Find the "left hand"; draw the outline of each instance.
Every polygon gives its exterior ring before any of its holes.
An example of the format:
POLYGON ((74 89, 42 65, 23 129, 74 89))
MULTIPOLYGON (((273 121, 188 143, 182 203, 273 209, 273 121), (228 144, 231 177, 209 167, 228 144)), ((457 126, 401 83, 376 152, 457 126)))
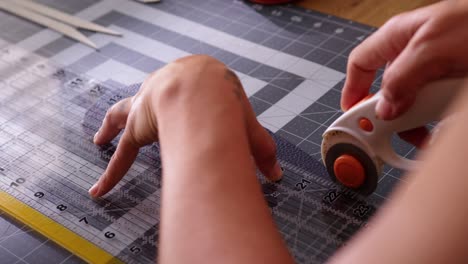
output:
MULTIPOLYGON (((121 130, 125 129, 115 152, 111 159, 107 168, 98 181, 88 192, 94 197, 99 197, 110 191, 123 177, 136 159, 139 149, 158 140, 158 127, 188 114, 184 109, 178 108, 179 114, 171 112, 171 118, 165 118, 168 107, 161 107, 166 104, 174 105, 173 100, 183 101, 182 105, 186 106, 191 105, 201 108, 199 112, 190 112, 189 115, 204 115, 206 119, 211 117, 203 112, 214 113, 219 109, 223 109, 230 104, 235 105, 234 109, 242 111, 249 141, 251 154, 260 170, 266 177, 272 180, 279 180, 282 176, 282 170, 276 159, 276 147, 272 138, 259 123, 237 76, 222 63, 210 57, 197 55, 183 58, 169 64, 149 76, 144 82, 135 96, 121 100, 109 109, 100 128, 94 138, 94 143, 99 145, 108 143, 119 134, 121 130)), ((229 119, 221 122, 231 122, 229 119)))

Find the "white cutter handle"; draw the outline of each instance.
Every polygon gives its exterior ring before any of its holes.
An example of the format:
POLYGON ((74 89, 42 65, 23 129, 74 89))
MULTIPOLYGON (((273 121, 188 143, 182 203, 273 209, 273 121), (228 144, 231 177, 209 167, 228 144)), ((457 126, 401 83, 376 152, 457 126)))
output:
POLYGON ((464 79, 445 79, 436 82, 430 83, 420 91, 413 105, 403 114, 396 119, 389 121, 385 121, 377 118, 375 112, 375 108, 378 101, 382 96, 380 91, 371 98, 353 107, 341 117, 335 121, 329 129, 334 130, 334 129, 341 130, 355 137, 375 155, 391 166, 405 170, 410 170, 416 165, 416 161, 405 158, 397 154, 392 147, 391 140, 393 133, 396 133, 423 126, 431 122, 442 120, 446 111, 463 86, 464 79), (367 118, 373 123, 373 130, 369 132, 362 130, 359 126, 359 120, 362 118, 367 118))

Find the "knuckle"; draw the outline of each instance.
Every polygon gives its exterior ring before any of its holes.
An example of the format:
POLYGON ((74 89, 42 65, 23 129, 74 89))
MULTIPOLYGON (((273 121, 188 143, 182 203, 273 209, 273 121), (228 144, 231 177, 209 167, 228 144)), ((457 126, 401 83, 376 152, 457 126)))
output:
POLYGON ((404 20, 408 13, 406 12, 395 15, 395 16, 392 17, 385 23, 383 27, 387 28, 391 28, 398 27, 400 26, 403 20, 404 20))
POLYGON ((353 49, 349 56, 348 67, 348 71, 351 70, 356 70, 360 72, 368 72, 370 69, 363 65, 366 65, 366 60, 368 52, 367 51, 367 47, 363 46, 357 46, 357 47, 353 49))
POLYGON ((351 64, 355 64, 358 59, 360 58, 359 54, 360 52, 359 47, 361 46, 357 46, 357 47, 353 49, 349 55, 349 63, 351 64))
POLYGON ((139 136, 133 125, 129 125, 131 126, 128 126, 125 132, 125 137, 122 137, 125 139, 129 145, 135 148, 137 148, 141 145, 145 145, 144 144, 140 144, 141 136, 139 139, 139 136))
POLYGON ((127 101, 121 101, 121 102, 112 106, 107 112, 105 116, 105 120, 111 125, 114 126, 118 126, 116 127, 121 128, 125 127, 126 120, 127 114, 125 109, 123 108, 127 107, 124 105, 129 102, 127 101))
POLYGON ((167 80, 167 82, 163 85, 159 86, 158 89, 157 94, 158 94, 157 98, 158 100, 157 105, 161 105, 161 106, 165 104, 173 101, 174 99, 179 98, 182 91, 182 89, 180 85, 178 80, 174 79, 170 79, 172 80, 167 80))
POLYGON ((429 73, 434 76, 438 76, 442 75, 445 71, 451 64, 451 56, 447 55, 446 51, 440 48, 436 41, 428 40, 416 42, 413 47, 415 57, 422 61, 422 63, 425 67, 425 71, 429 73))
MULTIPOLYGON (((209 55, 203 54, 193 54, 195 55, 191 55, 181 58, 180 58, 168 64, 169 68, 170 67, 182 64, 191 64, 204 65, 204 66, 208 65, 219 64, 223 64, 221 61, 209 55)), ((183 70, 187 70, 191 68, 185 67, 183 67, 183 70)))
POLYGON ((209 78, 214 78, 217 76, 222 76, 226 68, 225 64, 213 57, 208 55, 198 54, 184 57, 169 63, 162 69, 150 75, 145 82, 145 86, 154 87, 154 93, 156 100, 156 105, 165 105, 185 97, 183 96, 199 91, 200 86, 205 86, 204 82, 209 78))
POLYGON ((134 149, 138 149, 143 146, 153 143, 157 140, 157 133, 152 126, 152 122, 147 118, 131 118, 128 120, 128 124, 125 130, 124 134, 122 138, 130 147, 134 149))
POLYGON ((413 50, 416 56, 423 56, 422 59, 425 56, 434 56, 440 53, 441 51, 440 49, 436 50, 434 46, 435 46, 435 39, 432 33, 426 31, 426 32, 423 33, 417 36, 415 36, 414 40, 411 42, 409 47, 413 50))
POLYGON ((110 174, 106 173, 99 181, 100 183, 101 189, 108 189, 111 184, 112 184, 112 179, 111 181, 112 176, 110 174))
POLYGON ((106 114, 107 117, 112 120, 116 120, 115 119, 117 115, 117 105, 113 105, 106 114))
POLYGON ((194 55, 192 56, 201 62, 203 62, 207 64, 213 63, 216 64, 221 64, 223 63, 219 60, 211 56, 204 54, 200 54, 198 55, 194 55))
POLYGON ((357 52, 358 54, 357 48, 355 48, 350 52, 349 57, 349 64, 354 64, 357 58, 357 52))
POLYGON ((164 74, 165 77, 162 85, 158 85, 158 94, 161 100, 172 100, 179 97, 186 92, 190 93, 199 87, 195 84, 202 81, 206 76, 216 76, 220 73, 223 72, 226 67, 222 62, 208 55, 191 55, 175 61, 168 65, 164 74), (182 78, 179 76, 185 76, 182 78))
MULTIPOLYGON (((157 78, 160 73, 160 71, 152 71, 146 78, 145 82, 151 82, 156 79, 157 79, 157 78)), ((166 68, 169 66, 167 65, 164 67, 166 68)))
POLYGON ((261 140, 262 144, 262 145, 259 150, 262 154, 261 156, 262 158, 262 162, 267 162, 271 163, 275 162, 276 158, 276 155, 277 147, 275 143, 271 137, 268 133, 262 131, 262 133, 258 133, 266 138, 263 139, 265 140, 261 140))
POLYGON ((113 124, 114 116, 114 114, 111 107, 106 113, 104 117, 104 123, 113 124))
POLYGON ((213 57, 205 54, 200 54, 198 55, 192 55, 194 58, 201 62, 208 63, 220 63, 220 61, 213 57))
POLYGON ((406 94, 407 96, 407 92, 401 84, 400 75, 401 77, 401 72, 393 67, 392 67, 385 71, 385 72, 383 77, 385 85, 383 90, 383 94, 386 99, 393 102, 400 100, 405 97, 406 94))

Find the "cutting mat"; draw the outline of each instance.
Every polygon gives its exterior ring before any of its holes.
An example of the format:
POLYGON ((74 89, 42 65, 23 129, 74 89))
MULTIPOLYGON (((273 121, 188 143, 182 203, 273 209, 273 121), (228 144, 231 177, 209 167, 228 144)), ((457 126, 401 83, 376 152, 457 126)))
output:
MULTIPOLYGON (((69 236, 78 235, 92 249, 97 248, 127 263, 151 263, 157 254, 160 170, 157 145, 145 148, 130 172, 116 189, 103 199, 91 201, 86 192, 103 170, 117 143, 99 149, 90 142, 107 108, 118 100, 134 93, 139 86, 128 86, 142 81, 147 74, 175 59, 191 54, 209 54, 223 61, 239 75, 260 122, 273 133, 280 146, 279 155, 286 172, 286 178, 279 184, 268 183, 259 175, 265 195, 279 228, 298 263, 322 263, 362 227, 385 200, 394 185, 403 179, 401 172, 387 167, 374 195, 359 197, 330 183, 320 160, 321 133, 341 114, 339 107, 340 93, 344 81, 347 58, 351 50, 376 29, 323 14, 290 6, 265 7, 242 1, 220 0, 168 0, 151 6, 123 0, 83 1, 47 1, 42 2, 122 32, 124 37, 113 37, 85 32, 100 48, 96 51, 35 25, 4 13, 0 13, 0 87, 0 156, 1 190, 23 201, 61 225, 50 223, 35 228, 50 229, 47 239, 3 213, 0 229, 0 263, 82 263, 69 251, 86 256, 71 244, 66 251, 52 241, 68 241, 57 234, 61 226, 69 236)), ((414 148, 394 139, 395 150, 401 155, 413 156, 414 148)), ((103 254, 99 261, 90 255, 87 261, 109 263, 118 261, 103 254)), ((380 70, 372 89, 378 89, 382 74, 380 70)), ((22 220, 33 222, 30 216, 22 220)))

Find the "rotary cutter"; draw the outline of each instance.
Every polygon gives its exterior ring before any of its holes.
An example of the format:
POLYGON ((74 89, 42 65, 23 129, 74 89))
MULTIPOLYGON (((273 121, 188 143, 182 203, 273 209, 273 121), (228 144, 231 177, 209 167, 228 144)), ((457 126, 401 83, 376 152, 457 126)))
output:
POLYGON ((393 134, 426 125, 431 122, 445 120, 446 110, 461 89, 462 85, 462 79, 446 79, 429 84, 423 88, 418 95, 416 100, 409 110, 396 119, 389 121, 379 120, 375 113, 375 108, 378 101, 382 96, 380 91, 373 96, 361 101, 337 119, 332 124, 324 133, 321 148, 322 160, 332 180, 365 195, 369 195, 375 191, 378 181, 381 176, 384 164, 407 171, 411 170, 417 166, 418 161, 407 159, 397 154, 392 147, 391 140, 393 134))

